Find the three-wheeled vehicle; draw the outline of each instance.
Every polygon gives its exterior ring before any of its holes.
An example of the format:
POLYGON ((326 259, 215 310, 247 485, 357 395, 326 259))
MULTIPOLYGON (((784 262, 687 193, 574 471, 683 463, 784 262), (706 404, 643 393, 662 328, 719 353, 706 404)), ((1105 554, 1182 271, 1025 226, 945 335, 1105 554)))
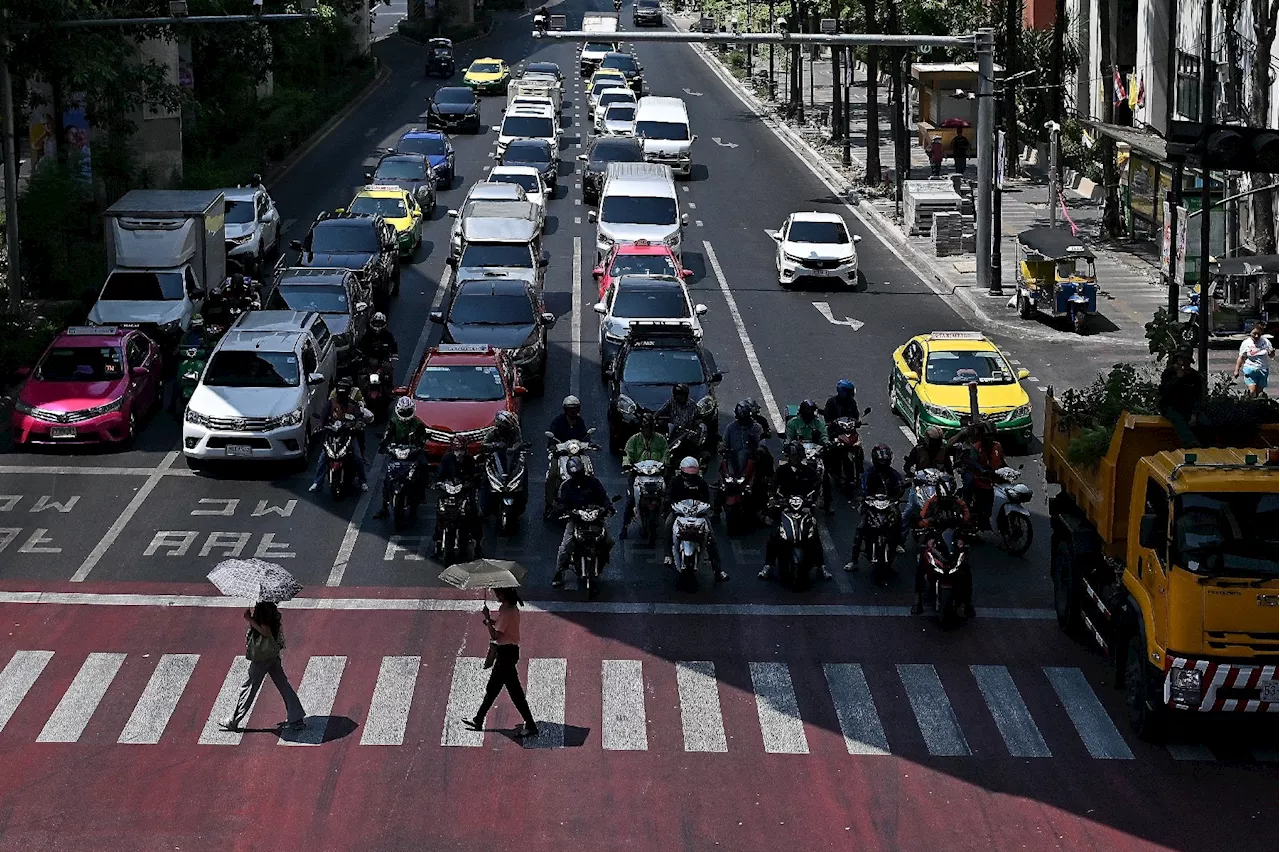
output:
POLYGON ((1023 319, 1031 319, 1037 311, 1056 317, 1067 317, 1072 329, 1081 335, 1086 331, 1087 317, 1097 311, 1097 286, 1094 262, 1095 254, 1068 230, 1048 227, 1034 227, 1018 234, 1016 273, 1016 300, 1019 316, 1023 319))
MULTIPOLYGON (((1210 259, 1210 294, 1212 307, 1208 320, 1209 344, 1239 345, 1257 320, 1266 323, 1268 336, 1277 337, 1278 293, 1280 286, 1280 255, 1240 256, 1232 258, 1210 259)), ((1200 320, 1201 295, 1198 284, 1192 292, 1188 303, 1179 310, 1186 320, 1188 342, 1196 340, 1196 326, 1200 320)))
POLYGON ((427 56, 424 72, 426 76, 438 75, 445 77, 452 77, 456 70, 453 44, 451 40, 446 38, 432 38, 427 45, 427 56))

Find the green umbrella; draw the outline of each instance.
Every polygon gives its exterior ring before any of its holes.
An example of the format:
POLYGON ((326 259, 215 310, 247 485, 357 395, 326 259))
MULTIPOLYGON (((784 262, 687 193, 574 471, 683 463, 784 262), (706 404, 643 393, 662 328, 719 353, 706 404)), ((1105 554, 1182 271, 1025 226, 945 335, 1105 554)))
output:
POLYGON ((517 588, 527 573, 527 569, 513 561, 489 559, 488 558, 449 566, 439 575, 439 579, 461 590, 508 588, 517 588))

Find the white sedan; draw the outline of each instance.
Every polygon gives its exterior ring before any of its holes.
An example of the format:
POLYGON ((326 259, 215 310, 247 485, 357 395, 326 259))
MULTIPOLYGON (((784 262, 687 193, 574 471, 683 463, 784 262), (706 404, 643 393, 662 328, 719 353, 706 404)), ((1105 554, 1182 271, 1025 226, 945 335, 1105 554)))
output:
POLYGON ((803 278, 842 278, 851 289, 858 286, 858 260, 856 245, 862 238, 850 233, 843 219, 837 214, 813 212, 799 212, 789 216, 780 229, 766 232, 778 245, 776 263, 780 284, 784 287, 803 278))
POLYGON ((540 206, 545 217, 549 192, 542 180, 538 169, 531 166, 510 166, 500 165, 492 168, 486 182, 512 184, 523 188, 526 200, 534 203, 540 206))
POLYGON ((638 100, 635 95, 629 88, 605 88, 594 101, 593 112, 593 128, 596 133, 601 132, 606 111, 608 106, 618 103, 636 105, 638 100))
POLYGON ((617 103, 609 105, 606 109, 600 129, 601 135, 610 136, 621 136, 625 137, 634 136, 636 105, 631 103, 617 103))

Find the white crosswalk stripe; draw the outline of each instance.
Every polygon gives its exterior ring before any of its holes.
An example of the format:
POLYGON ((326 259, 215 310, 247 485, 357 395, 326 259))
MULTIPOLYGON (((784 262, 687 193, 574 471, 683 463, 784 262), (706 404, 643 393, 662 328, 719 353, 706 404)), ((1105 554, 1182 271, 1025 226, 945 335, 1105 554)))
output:
POLYGON ((930 754, 937 756, 969 756, 971 752, 934 667, 927 664, 902 664, 897 666, 899 677, 906 691, 908 699, 930 754))
MULTIPOLYGON (((231 716, 235 709, 240 688, 248 672, 249 662, 244 656, 238 656, 233 660, 218 694, 198 741, 202 745, 238 745, 241 741, 242 733, 238 731, 223 731, 219 725, 220 721, 231 716)), ((254 707, 262 694, 261 689, 254 701, 254 707)), ((249 707, 251 717, 253 707, 249 707)))
POLYGON ((462 724, 462 720, 473 718, 484 696, 488 675, 483 666, 483 658, 458 656, 455 663, 446 711, 446 716, 441 741, 442 746, 482 747, 484 740, 484 733, 471 730, 462 724))
POLYGON ((1064 667, 1045 667, 1044 671, 1091 756, 1100 759, 1133 759, 1133 754, 1105 710, 1080 669, 1064 667))
POLYGON ((602 726, 601 741, 603 750, 646 751, 648 746, 642 661, 636 660, 603 660, 602 665, 602 726))
POLYGON ((416 656, 383 657, 360 741, 361 745, 399 745, 403 742, 422 658, 416 656))
POLYGON ((17 651, 0 673, 0 732, 2 732, 22 701, 54 654, 54 651, 17 651))
POLYGON ((158 744, 175 710, 199 659, 198 654, 166 654, 161 657, 117 742, 129 744, 158 744))
POLYGON ((567 680, 567 661, 562 658, 533 658, 528 661, 527 696, 530 709, 539 728, 538 736, 525 740, 526 747, 537 748, 563 748, 565 743, 564 729, 567 680))
POLYGON ((855 755, 889 755, 889 746, 870 689, 861 666, 857 664, 825 664, 824 670, 847 751, 855 755))
POLYGON ((309 659, 297 691, 299 699, 307 714, 305 727, 298 731, 281 731, 280 745, 318 745, 322 742, 346 663, 346 656, 314 656, 309 659))
POLYGON ((71 743, 78 740, 125 660, 126 653, 90 653, 37 738, 38 743, 71 743))
POLYGON ((789 670, 785 663, 765 662, 750 662, 749 667, 765 749, 766 753, 789 754, 808 754, 809 750, 789 670))
POLYGON ((1045 742, 1011 676, 1006 667, 991 665, 972 665, 970 668, 982 695, 1011 756, 1018 757, 1051 757, 1052 753, 1045 742))
POLYGON ((728 748, 715 673, 714 664, 707 661, 677 662, 677 686, 679 695, 685 752, 727 752, 728 748))

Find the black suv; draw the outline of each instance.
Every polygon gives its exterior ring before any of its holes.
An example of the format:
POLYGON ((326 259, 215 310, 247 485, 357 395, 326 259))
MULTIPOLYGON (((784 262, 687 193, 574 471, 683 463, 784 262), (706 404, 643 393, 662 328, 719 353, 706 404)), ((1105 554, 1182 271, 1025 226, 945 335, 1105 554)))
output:
POLYGON ((274 289, 269 301, 265 302, 266 309, 320 312, 333 336, 339 366, 345 366, 364 337, 373 310, 366 287, 352 270, 343 268, 304 267, 288 267, 277 270, 274 289))
POLYGON ((638 27, 643 24, 661 26, 663 22, 662 12, 658 0, 637 0, 633 5, 633 26, 638 27))
POLYGON ((638 320, 631 323, 628 334, 613 362, 606 372, 609 396, 608 406, 609 444, 612 452, 621 453, 627 439, 638 430, 640 416, 645 412, 654 413, 671 398, 675 384, 686 384, 700 416, 707 425, 707 446, 715 446, 718 441, 719 413, 714 387, 722 378, 711 353, 703 349, 692 329, 683 324, 638 320))
POLYGON ((607 165, 612 162, 644 162, 643 142, 633 137, 598 137, 592 141, 586 153, 578 155, 578 159, 585 163, 582 176, 583 203, 590 205, 598 203, 603 187, 607 165))
POLYGON ((308 267, 346 268, 355 271, 362 284, 369 289, 378 310, 386 310, 390 297, 398 293, 400 284, 398 241, 395 228, 380 216, 347 213, 335 214, 322 213, 317 218, 304 239, 291 241, 291 247, 300 253, 297 266, 308 267))
POLYGON ((427 122, 429 127, 475 133, 480 133, 482 128, 479 99, 472 89, 462 86, 448 86, 437 89, 428 103, 427 122))
POLYGON ((521 383, 533 393, 541 394, 544 388, 547 362, 547 336, 556 319, 554 314, 546 311, 541 292, 521 280, 496 275, 464 280, 456 284, 448 311, 435 311, 430 314, 430 321, 444 325, 443 343, 487 345, 507 350, 520 373, 521 383))
POLYGON ((599 67, 603 69, 612 69, 620 71, 625 75, 628 85, 637 97, 642 96, 644 87, 643 67, 632 53, 616 52, 609 52, 602 60, 599 67))
POLYGON ((383 153, 374 171, 366 173, 366 178, 372 185, 387 185, 396 186, 413 194, 415 201, 426 211, 434 211, 436 204, 436 188, 439 182, 439 178, 427 155, 412 153, 383 153))

